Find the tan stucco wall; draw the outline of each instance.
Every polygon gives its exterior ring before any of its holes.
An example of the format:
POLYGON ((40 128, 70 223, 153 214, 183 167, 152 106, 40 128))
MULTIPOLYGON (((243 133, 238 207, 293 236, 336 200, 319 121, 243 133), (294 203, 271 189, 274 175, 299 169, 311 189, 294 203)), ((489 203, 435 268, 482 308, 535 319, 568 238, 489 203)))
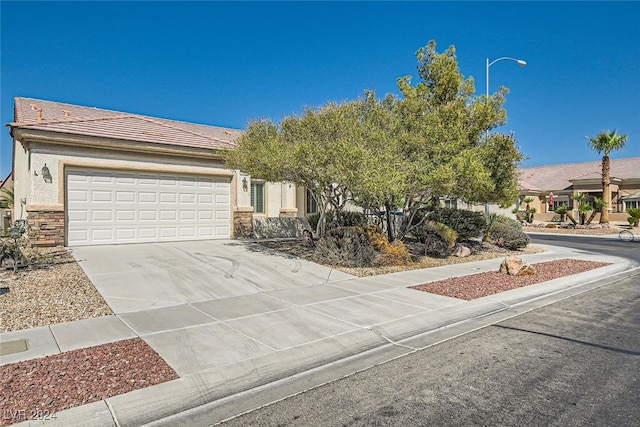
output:
POLYGON ((14 220, 22 219, 26 219, 26 205, 30 197, 31 182, 29 172, 29 157, 28 152, 20 141, 16 141, 14 151, 14 169, 13 173, 14 185, 14 220))

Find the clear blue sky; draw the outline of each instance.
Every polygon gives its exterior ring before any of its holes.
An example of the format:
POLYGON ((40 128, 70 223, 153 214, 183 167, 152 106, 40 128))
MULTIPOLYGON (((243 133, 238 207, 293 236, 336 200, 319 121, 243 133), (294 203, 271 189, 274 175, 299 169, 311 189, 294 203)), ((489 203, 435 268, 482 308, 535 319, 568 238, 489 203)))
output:
MULTIPOLYGON (((1 124, 13 121, 13 97, 23 96, 212 125, 244 128, 251 119, 270 118, 278 122, 283 116, 300 112, 304 107, 357 98, 366 89, 375 89, 379 95, 396 91, 396 77, 416 74, 415 51, 433 38, 441 51, 454 44, 462 74, 475 78, 477 95, 485 92, 485 58, 514 57, 528 61, 524 69, 509 61, 500 61, 490 68, 491 93, 501 84, 510 89, 506 105, 509 121, 503 130, 513 131, 527 159, 524 166, 598 160, 598 155, 587 147, 585 137, 614 127, 630 136, 626 147, 611 157, 640 157, 640 3, 632 2, 266 2, 1 2, 1 124)), ((1 133, 1 176, 11 169, 11 140, 6 126, 1 133)))

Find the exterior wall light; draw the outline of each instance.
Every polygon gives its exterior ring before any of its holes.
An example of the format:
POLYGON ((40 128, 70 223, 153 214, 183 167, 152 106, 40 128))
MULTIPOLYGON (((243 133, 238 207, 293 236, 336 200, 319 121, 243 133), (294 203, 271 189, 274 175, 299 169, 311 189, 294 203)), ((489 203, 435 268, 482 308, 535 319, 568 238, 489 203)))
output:
POLYGON ((45 163, 41 171, 42 176, 45 183, 51 183, 52 181, 52 177, 48 168, 45 163))
POLYGON ((242 188, 244 192, 248 192, 248 181, 246 176, 245 176, 242 181, 242 188))

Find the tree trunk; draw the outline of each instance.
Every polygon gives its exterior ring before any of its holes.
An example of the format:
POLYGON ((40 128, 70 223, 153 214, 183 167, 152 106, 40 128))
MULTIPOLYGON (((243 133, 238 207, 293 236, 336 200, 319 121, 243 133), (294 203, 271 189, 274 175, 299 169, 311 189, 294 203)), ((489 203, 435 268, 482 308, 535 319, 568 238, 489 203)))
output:
POLYGON ((566 215, 573 224, 574 226, 578 224, 577 223, 573 216, 571 212, 567 212, 566 215))
POLYGON ((386 217, 387 225, 387 237, 389 242, 393 242, 394 240, 393 232, 392 228, 393 224, 392 223, 392 219, 391 204, 387 202, 385 204, 386 217))
MULTIPOLYGON (((589 225, 593 220, 597 214, 598 212, 594 209, 591 214, 587 221, 586 220, 585 225, 589 225)), ((603 209, 605 209, 604 207, 603 209)))
POLYGON ((609 223, 608 209, 611 204, 610 187, 610 160, 608 154, 604 154, 602 161, 602 177, 603 199, 606 205, 602 207, 601 211, 600 224, 609 223))

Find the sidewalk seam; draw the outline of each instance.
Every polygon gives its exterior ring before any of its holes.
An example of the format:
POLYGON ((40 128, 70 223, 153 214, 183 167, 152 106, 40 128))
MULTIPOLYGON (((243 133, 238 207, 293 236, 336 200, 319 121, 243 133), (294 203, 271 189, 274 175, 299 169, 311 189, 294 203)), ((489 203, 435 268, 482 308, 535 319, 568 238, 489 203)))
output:
POLYGON ((116 418, 115 413, 112 407, 108 401, 107 399, 104 399, 105 404, 114 423, 116 427, 121 427, 119 423, 116 418))

